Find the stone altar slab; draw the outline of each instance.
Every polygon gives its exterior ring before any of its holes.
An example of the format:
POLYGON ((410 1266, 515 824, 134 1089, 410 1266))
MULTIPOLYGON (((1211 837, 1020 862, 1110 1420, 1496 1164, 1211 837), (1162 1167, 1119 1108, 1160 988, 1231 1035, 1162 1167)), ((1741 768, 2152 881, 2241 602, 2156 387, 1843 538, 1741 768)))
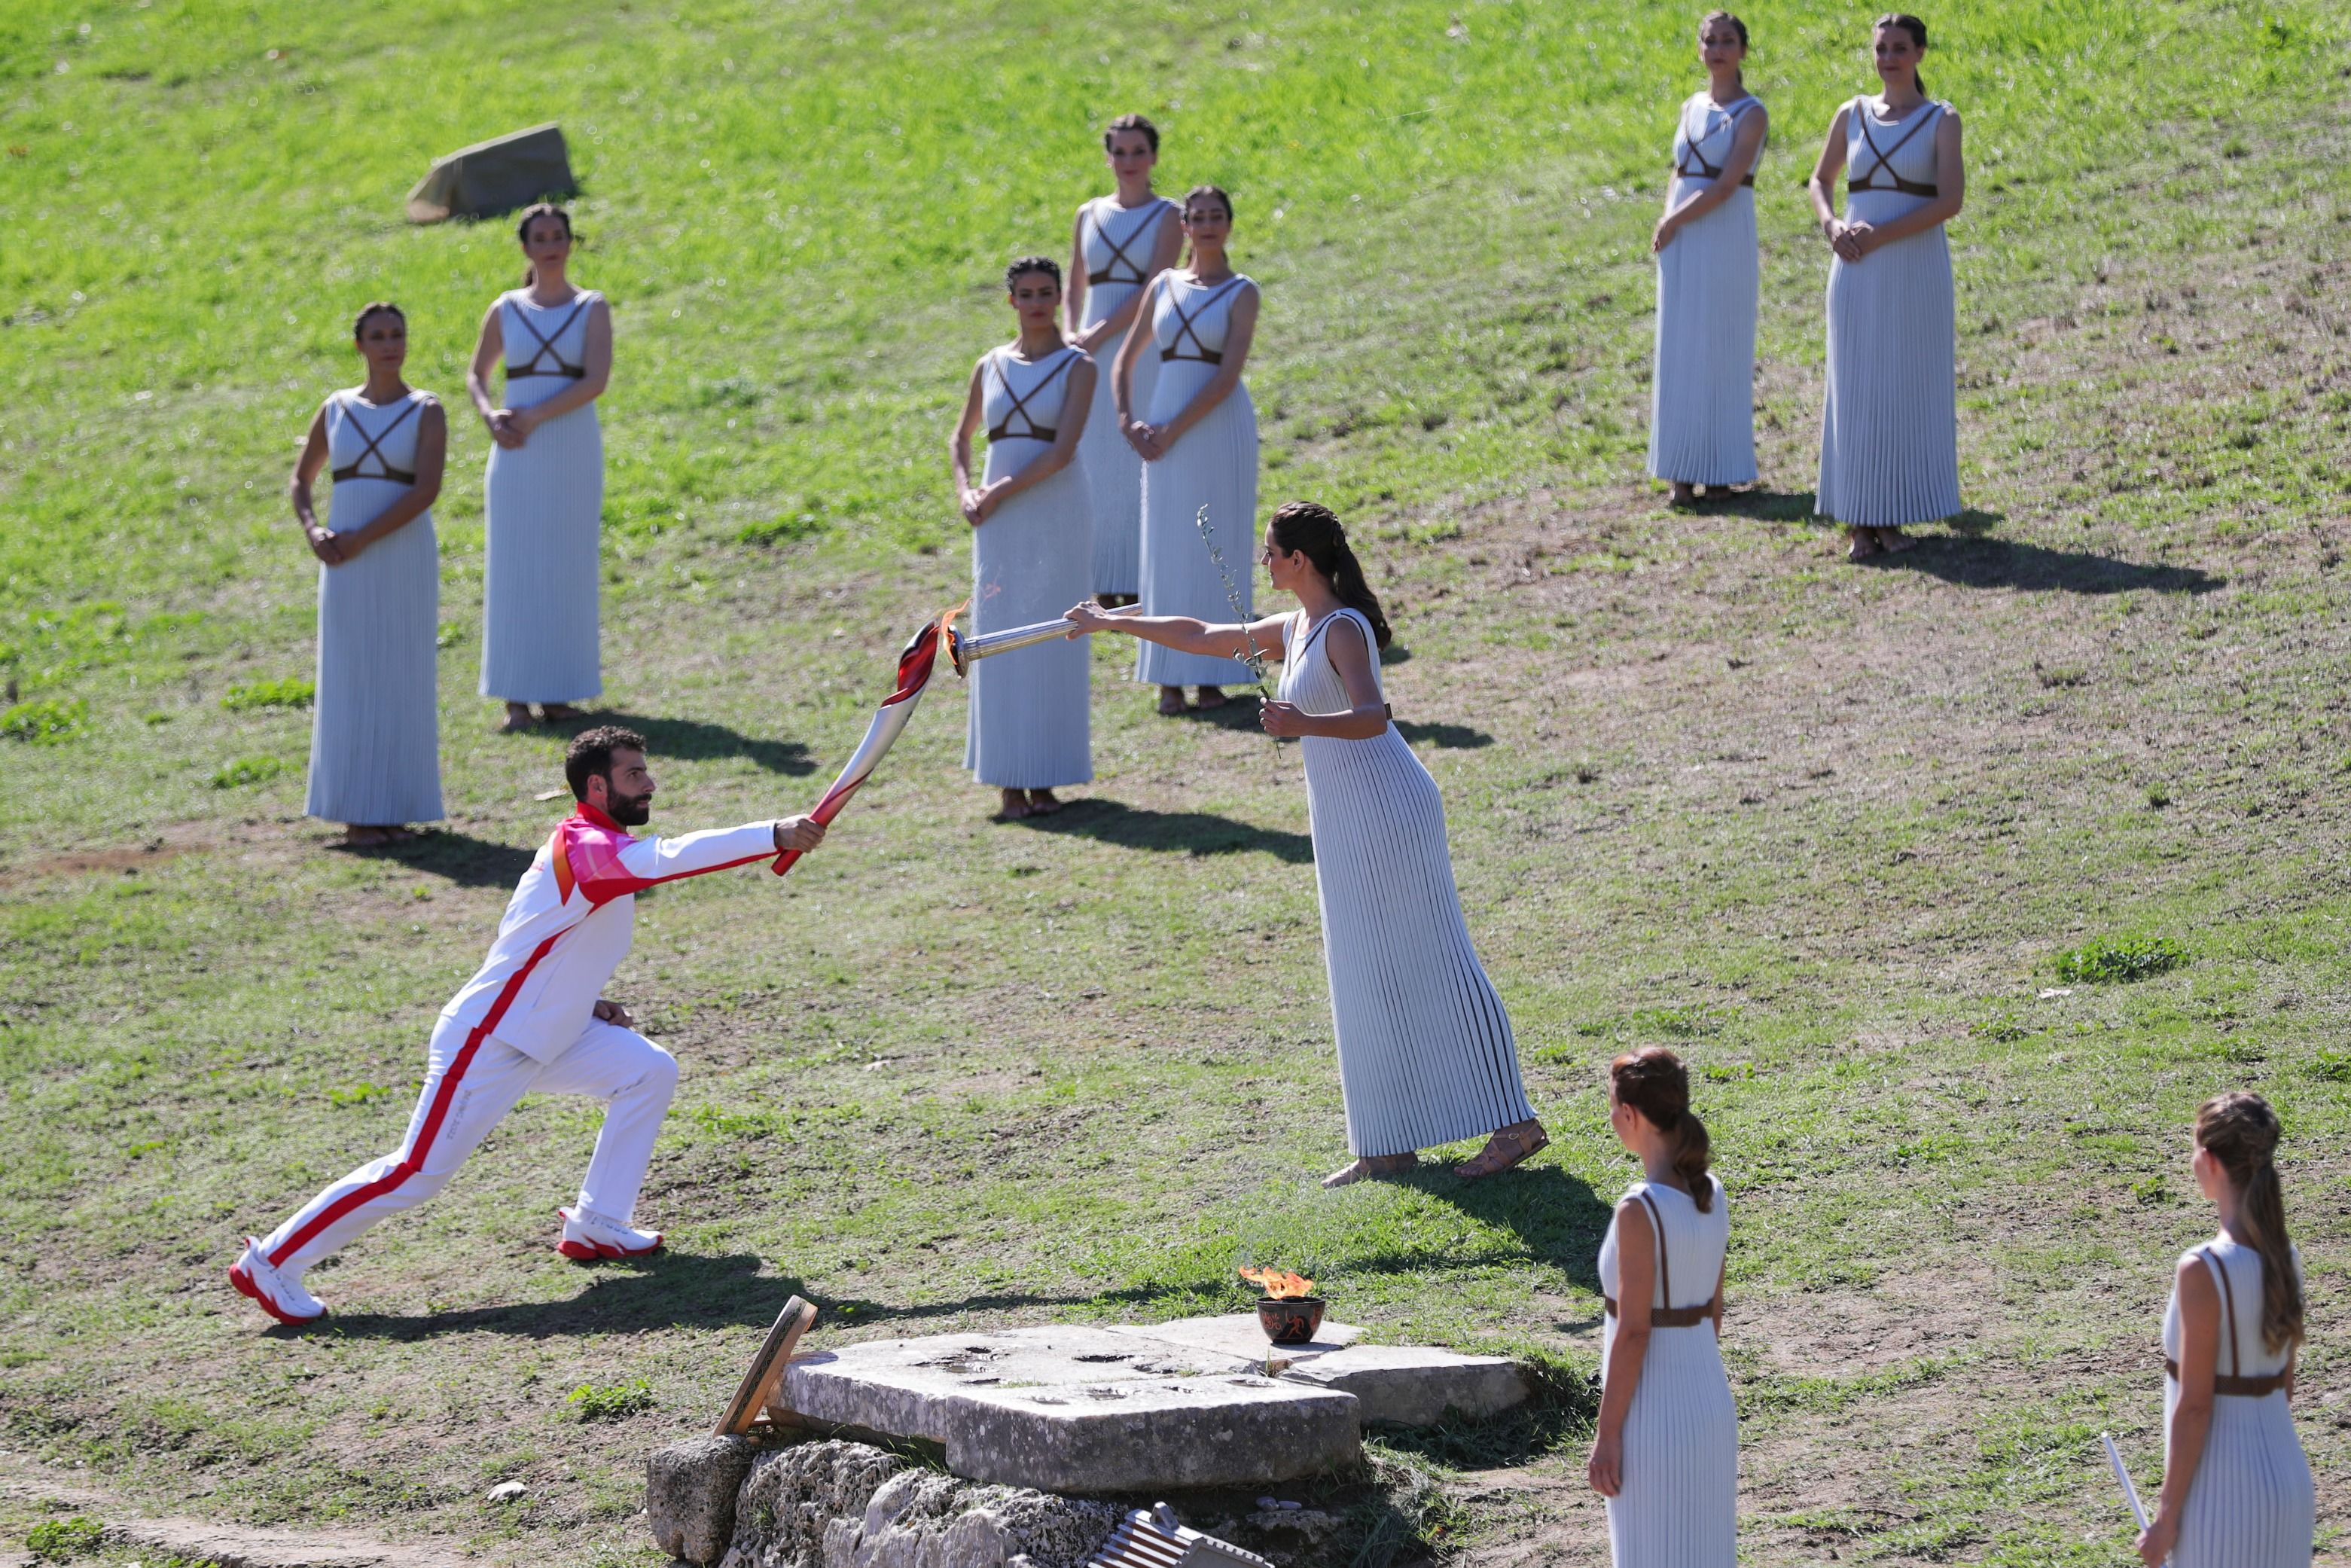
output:
POLYGON ((868 1342, 797 1359, 785 1373, 784 1403, 821 1429, 939 1444, 953 1472, 971 1479, 1071 1493, 1133 1493, 1188 1488, 1267 1485, 1350 1467, 1360 1461, 1362 1428, 1378 1421, 1426 1427, 1450 1413, 1478 1418, 1520 1404, 1531 1391, 1522 1370, 1507 1359, 1420 1347, 1359 1344, 1360 1329, 1327 1321, 1311 1344, 1271 1347, 1251 1314, 1186 1319, 1157 1325, 1059 1325, 868 1342))
POLYGON ((1351 1467, 1361 1460, 1359 1400, 1350 1394, 1264 1375, 1259 1360, 1088 1326, 1054 1326, 915 1339, 870 1341, 798 1360, 785 1374, 785 1401, 800 1416, 831 1427, 939 1443, 951 1471, 969 1479, 1075 1494, 1266 1484, 1351 1467))

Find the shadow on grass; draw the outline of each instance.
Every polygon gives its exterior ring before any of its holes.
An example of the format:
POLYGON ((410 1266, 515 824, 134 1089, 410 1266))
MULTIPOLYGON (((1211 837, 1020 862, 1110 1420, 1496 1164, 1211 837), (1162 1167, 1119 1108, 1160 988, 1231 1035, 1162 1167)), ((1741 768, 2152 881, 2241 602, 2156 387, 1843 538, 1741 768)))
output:
POLYGON ((1867 564, 1884 569, 1913 571, 1963 587, 2053 590, 2085 595, 2144 592, 2203 594, 2223 587, 2226 580, 2199 569, 2134 562, 2086 552, 2054 549, 2022 542, 1980 537, 1998 516, 1969 512, 1953 520, 1954 535, 1921 537, 1918 549, 1872 558, 1867 564), (1973 521, 1990 516, 1990 523, 1973 521))
MULTIPOLYGON (((794 1276, 761 1276, 761 1260, 747 1253, 707 1256, 664 1252, 642 1260, 603 1264, 582 1271, 582 1289, 563 1301, 508 1304, 409 1315, 336 1312, 318 1333, 350 1338, 413 1342, 455 1334, 488 1333, 531 1338, 641 1332, 671 1327, 766 1329, 795 1292, 818 1305, 821 1325, 835 1330, 978 1314, 1014 1313, 1036 1309, 1118 1305, 1208 1310, 1230 1297, 1225 1280, 1154 1284, 1092 1293, 1000 1292, 910 1305, 820 1295, 794 1276)), ((309 1330, 282 1327, 269 1331, 279 1337, 298 1337, 309 1330)))
POLYGON ((1492 735, 1466 726, 1442 723, 1417 723, 1396 719, 1394 726, 1410 744, 1425 744, 1446 749, 1471 749, 1483 747, 1493 744, 1492 735))
POLYGON ((1254 731, 1259 728, 1260 700, 1254 686, 1226 687, 1228 699, 1225 704, 1207 709, 1187 707, 1182 714, 1164 716, 1172 719, 1215 726, 1222 729, 1254 731))
POLYGON ((1441 1167, 1424 1166, 1410 1176, 1394 1179, 1454 1207, 1485 1225, 1511 1232, 1520 1241, 1527 1259, 1558 1266, 1579 1286, 1596 1294, 1600 1288, 1595 1256, 1613 1208, 1587 1183, 1555 1166, 1523 1166, 1479 1181, 1464 1182, 1441 1167))
POLYGON ((1374 1449, 1416 1458, 1450 1469, 1473 1470, 1520 1466, 1581 1443, 1590 1434, 1598 1406, 1598 1391, 1587 1377, 1552 1362, 1523 1362, 1535 1386, 1530 1399, 1517 1406, 1488 1416, 1469 1417, 1450 1413, 1436 1426, 1410 1428, 1381 1424, 1370 1432, 1374 1449))
POLYGON ((1202 856, 1253 852, 1269 853, 1288 863, 1311 863, 1311 840, 1305 834, 1260 827, 1211 813, 1190 811, 1161 811, 1097 798, 1071 801, 1063 810, 1050 817, 1023 819, 1016 825, 1044 833, 1087 837, 1126 848, 1202 856))
POLYGON ((1690 515, 1729 515, 1771 521, 1804 521, 1815 516, 1815 491, 1782 491, 1761 485, 1733 491, 1711 491, 1700 497, 1688 510, 1690 515))
POLYGON ((768 771, 798 776, 814 773, 817 765, 803 743, 746 736, 726 726, 694 720, 659 717, 611 710, 590 709, 580 719, 542 727, 570 735, 601 725, 619 725, 644 735, 653 759, 707 760, 736 758, 745 758, 768 771))
POLYGON ((438 876, 460 886, 509 886, 517 882, 532 862, 538 844, 523 847, 486 841, 461 831, 435 827, 423 831, 417 838, 404 842, 370 846, 333 845, 333 852, 398 863, 426 874, 438 876))
POLYGON ((365 1312, 338 1313, 327 1320, 323 1333, 342 1337, 411 1342, 454 1334, 486 1333, 537 1338, 681 1327, 767 1327, 799 1284, 795 1280, 759 1277, 760 1259, 747 1253, 705 1257, 664 1252, 644 1260, 582 1269, 580 1291, 567 1300, 434 1312, 411 1316, 365 1312))

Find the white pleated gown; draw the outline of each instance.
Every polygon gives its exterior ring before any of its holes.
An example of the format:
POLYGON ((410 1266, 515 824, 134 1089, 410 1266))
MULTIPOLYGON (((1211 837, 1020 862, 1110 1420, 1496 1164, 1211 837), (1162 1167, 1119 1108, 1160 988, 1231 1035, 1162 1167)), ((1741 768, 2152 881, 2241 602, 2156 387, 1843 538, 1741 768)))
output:
MULTIPOLYGON (((1712 1322, 1684 1327, 1653 1326, 1623 1434, 1622 1490, 1605 1503, 1614 1568, 1736 1568, 1737 1438, 1735 1406, 1712 1322)), ((1627 1200, 1646 1194, 1655 1205, 1664 1265, 1652 1283, 1652 1309, 1697 1306, 1712 1301, 1721 1273, 1729 1233, 1728 1202, 1719 1181, 1709 1176, 1713 1197, 1708 1212, 1700 1213, 1690 1196, 1677 1188, 1642 1181, 1627 1191, 1627 1200)), ((1599 1254, 1598 1270, 1604 1293, 1619 1301, 1617 1223, 1613 1217, 1599 1254)), ((1617 1318, 1605 1318, 1603 1366, 1615 1342, 1617 1318)))
MULTIPOLYGON (((975 662, 970 670, 965 764, 980 782, 1001 789, 1049 789, 1091 781, 1088 641, 1060 639, 975 662)), ((1091 571, 1090 491, 1081 465, 1075 463, 1008 500, 973 532, 972 631, 977 634, 1054 620, 1088 595, 1091 571)), ((1071 347, 1032 365, 1007 347, 992 350, 984 362, 984 413, 989 432, 982 484, 1014 475, 1049 451, 1061 421, 1070 411, 1068 371, 1086 355, 1071 347)))
MULTIPOLYGON (((1682 228, 1656 258, 1657 304, 1648 473, 1659 479, 1709 486, 1751 483, 1756 479, 1752 414, 1759 267, 1752 173, 1720 206, 1682 228)), ((1684 103, 1677 128, 1668 208, 1677 207, 1703 190, 1729 159, 1741 118, 1761 107, 1751 95, 1724 107, 1701 91, 1684 103)))
MULTIPOLYGON (((1350 1153, 1360 1157, 1400 1154, 1473 1137, 1532 1118, 1508 1015, 1477 957, 1458 902, 1438 787, 1394 725, 1368 741, 1308 736, 1302 739, 1312 841, 1350 1153)), ((1376 643, 1366 617, 1343 609, 1310 627, 1301 610, 1285 624, 1285 664, 1278 695, 1310 715, 1343 714, 1353 706, 1324 643, 1332 623, 1344 618, 1362 633, 1376 664, 1376 643)))
MULTIPOLYGON (((440 820, 444 814, 437 754, 437 542, 429 509, 345 563, 319 566, 315 707, 305 810, 308 815, 347 824, 388 826, 440 820)), ((372 521, 413 486, 418 424, 432 397, 414 390, 402 404, 378 408, 352 391, 336 393, 326 404, 329 469, 334 473, 327 525, 331 532, 351 532, 372 521)))
MULTIPOLYGON (((1948 518, 1961 510, 1956 437, 1955 307, 1953 276, 1945 230, 1939 225, 1872 252, 1857 263, 1833 258, 1826 292, 1827 383, 1816 504, 1819 514, 1855 527, 1896 527, 1948 518)), ((1888 223, 1934 198, 1891 189, 1853 189, 1853 183, 1883 183, 1893 178, 1931 188, 1936 181, 1935 122, 1945 107, 1932 100, 1894 126, 1873 121, 1864 99, 1848 104, 1847 222, 1888 223)))
MULTIPOLYGON (((1099 369, 1090 416, 1078 450, 1092 498, 1093 591, 1132 597, 1139 591, 1143 460, 1121 433, 1109 371, 1129 335, 1123 331, 1100 344, 1093 355, 1099 369)), ((1174 222, 1175 204, 1159 197, 1138 210, 1120 208, 1114 197, 1102 197, 1085 204, 1081 245, 1089 277, 1081 323, 1090 329, 1123 308, 1148 280, 1148 269, 1161 222, 1174 222)), ((1147 352, 1137 361, 1131 376, 1131 405, 1148 422, 1160 363, 1156 354, 1147 352)))
MULTIPOLYGON (((2173 1568, 2308 1568, 2314 1543, 2314 1487, 2308 1461, 2296 1434, 2286 1394, 2281 1389, 2261 1396, 2216 1395, 2205 1445, 2182 1511, 2180 1533, 2170 1561, 2173 1568)), ((2286 1354, 2267 1350, 2261 1331, 2263 1262, 2259 1253, 2224 1236, 2186 1256, 2200 1258, 2220 1292, 2223 1316, 2216 1364, 2220 1376, 2274 1376, 2285 1368, 2286 1354)), ((2163 1332, 2164 1354, 2176 1364, 2180 1357, 2181 1324, 2176 1290, 2167 1308, 2163 1332)), ((2166 1431, 2181 1393, 2176 1378, 2167 1375, 2165 1385, 2166 1431)))
MULTIPOLYGON (((1162 457, 1144 465, 1142 554, 1138 592, 1144 614, 1191 616, 1216 624, 1249 620, 1253 601, 1253 563, 1258 551, 1256 508, 1259 439, 1253 405, 1245 384, 1240 384, 1162 457), (1221 573, 1195 524, 1196 516, 1204 503, 1225 564, 1221 573)), ((1188 273, 1169 272, 1155 298, 1153 329, 1160 366, 1147 423, 1159 426, 1173 421, 1217 371, 1217 363, 1205 357, 1222 354, 1234 301, 1255 284, 1240 274, 1211 287, 1192 281, 1188 273)), ((1134 678, 1161 685, 1228 685, 1250 681, 1247 666, 1236 660, 1206 656, 1142 643, 1134 678)))
MULTIPOLYGON (((603 458, 597 409, 592 402, 533 430, 518 451, 492 445, 486 468, 485 601, 481 695, 507 701, 543 704, 578 703, 600 695, 600 558, 603 458)), ((583 361, 587 316, 600 295, 584 290, 564 307, 540 308, 521 289, 500 298, 507 372, 505 406, 519 410, 550 399, 571 386, 583 361), (517 375, 525 368, 552 372, 517 375)))

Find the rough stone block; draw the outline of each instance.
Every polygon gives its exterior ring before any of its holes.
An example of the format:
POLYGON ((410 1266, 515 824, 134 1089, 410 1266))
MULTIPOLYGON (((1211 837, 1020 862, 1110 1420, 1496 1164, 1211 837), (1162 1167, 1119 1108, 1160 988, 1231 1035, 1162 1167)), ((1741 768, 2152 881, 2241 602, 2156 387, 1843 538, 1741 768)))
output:
POLYGON ((734 1539, 720 1568, 1081 1568, 1116 1524, 1118 1511, 1110 1504, 1048 1496, 1035 1490, 977 1485, 916 1467, 866 1445, 831 1440, 804 1444, 762 1455, 741 1487, 734 1539))
POLYGON ((671 1444, 652 1453, 647 1465, 647 1518, 656 1544, 674 1557, 706 1566, 719 1561, 734 1534, 737 1492, 758 1450, 748 1438, 735 1437, 703 1437, 671 1444))
POLYGON ((961 1477, 1062 1492, 1098 1493, 1268 1483, 1352 1467, 1361 1459, 1358 1406, 1348 1394, 1263 1377, 1247 1359, 1092 1328, 1057 1327, 913 1340, 871 1341, 796 1362, 786 1375, 789 1407, 820 1424, 943 1445, 949 1468, 961 1477))
POLYGON ((1281 1379, 1353 1395, 1360 1403, 1361 1420, 1418 1427, 1436 1426, 1449 1411, 1472 1418, 1493 1415, 1524 1402, 1531 1392, 1523 1369, 1505 1357, 1465 1354, 1422 1347, 1357 1344, 1334 1354, 1299 1362, 1281 1374, 1281 1379))

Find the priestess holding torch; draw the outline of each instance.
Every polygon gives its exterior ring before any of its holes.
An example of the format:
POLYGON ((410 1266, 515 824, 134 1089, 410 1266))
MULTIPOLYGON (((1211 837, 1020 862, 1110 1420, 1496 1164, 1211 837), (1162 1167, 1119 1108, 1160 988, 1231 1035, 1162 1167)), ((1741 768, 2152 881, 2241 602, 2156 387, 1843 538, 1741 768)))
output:
POLYGON ((1437 787, 1391 721, 1379 681, 1377 651, 1390 641, 1389 626, 1334 514, 1317 503, 1290 502, 1272 513, 1259 554, 1273 587, 1300 600, 1299 612, 1243 623, 1211 624, 1190 617, 1112 614, 1090 601, 1068 612, 1074 632, 1117 632, 1189 654, 1284 661, 1278 697, 1261 710, 1267 732, 1301 739, 1351 1162, 1323 1179, 1332 1187, 1416 1166, 1419 1150, 1485 1134, 1487 1145, 1456 1173, 1475 1179, 1510 1168, 1548 1144, 1524 1092, 1509 1018, 1477 957, 1459 906, 1437 787))

